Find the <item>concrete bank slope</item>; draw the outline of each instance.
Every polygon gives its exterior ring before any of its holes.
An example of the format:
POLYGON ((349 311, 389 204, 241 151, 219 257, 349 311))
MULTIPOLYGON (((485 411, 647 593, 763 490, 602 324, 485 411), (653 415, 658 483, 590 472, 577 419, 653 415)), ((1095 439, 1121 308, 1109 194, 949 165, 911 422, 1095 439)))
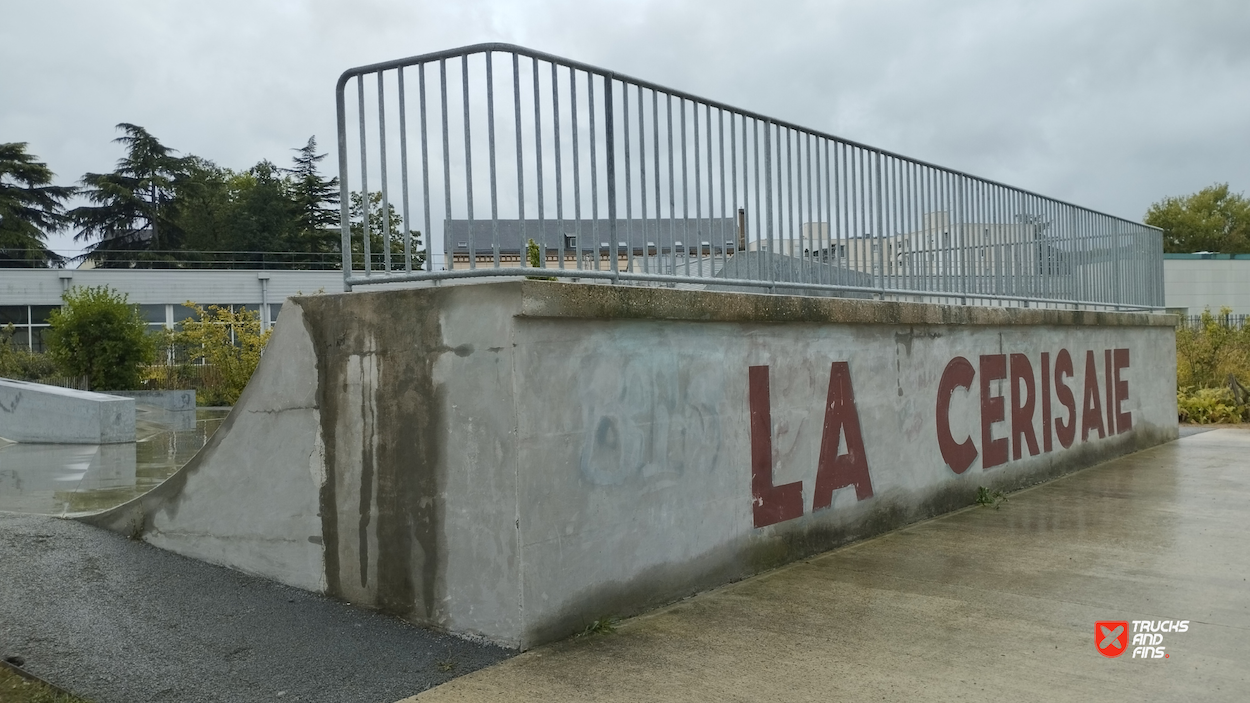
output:
POLYGON ((1179 440, 1011 496, 998 510, 977 507, 916 525, 699 596, 622 624, 614 634, 577 638, 543 647, 418 695, 404 703, 445 703, 601 701, 1181 701, 1241 702, 1250 699, 1250 546, 1243 527, 1250 521, 1250 430, 1220 430, 1179 440), (1189 621, 1184 633, 1158 633, 1163 656, 1143 659, 1135 644, 1115 659, 1102 656, 1095 646, 1095 622, 1189 621))
POLYGON ((523 649, 564 636, 605 615, 627 615, 973 502, 979 487, 1004 490, 1024 486, 1176 437, 1174 333, 1170 316, 978 308, 527 281, 297 297, 284 310, 260 367, 232 414, 197 458, 153 494, 89 521, 142 537, 157 546, 390 612, 417 622, 523 649))

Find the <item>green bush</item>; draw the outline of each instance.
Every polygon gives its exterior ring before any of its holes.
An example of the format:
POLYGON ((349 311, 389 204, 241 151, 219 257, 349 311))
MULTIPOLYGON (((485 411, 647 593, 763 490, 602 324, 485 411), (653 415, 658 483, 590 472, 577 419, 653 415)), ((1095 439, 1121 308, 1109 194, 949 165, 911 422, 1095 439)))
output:
POLYGON ((56 369, 51 359, 43 354, 37 353, 13 344, 14 326, 10 324, 0 329, 0 377, 28 381, 42 381, 55 375, 56 369))
POLYGON ((1199 389, 1183 389, 1178 392, 1178 412, 1180 421, 1197 424, 1228 423, 1239 423, 1250 419, 1250 407, 1239 405, 1235 402, 1232 391, 1228 388, 1203 388, 1199 389))
POLYGON ((136 306, 129 303, 126 295, 104 286, 100 287, 74 287, 63 295, 64 307, 52 311, 46 342, 49 356, 62 374, 72 377, 87 377, 91 390, 131 390, 139 387, 140 365, 150 362, 154 349, 153 339, 147 333, 148 327, 136 306))
POLYGON ((1208 309, 1203 312, 1197 325, 1178 327, 1176 335, 1177 357, 1178 413, 1180 421, 1203 424, 1210 423, 1235 423, 1250 420, 1250 405, 1232 389, 1250 384, 1250 326, 1239 329, 1225 323, 1231 310, 1223 307, 1217 316, 1208 309))

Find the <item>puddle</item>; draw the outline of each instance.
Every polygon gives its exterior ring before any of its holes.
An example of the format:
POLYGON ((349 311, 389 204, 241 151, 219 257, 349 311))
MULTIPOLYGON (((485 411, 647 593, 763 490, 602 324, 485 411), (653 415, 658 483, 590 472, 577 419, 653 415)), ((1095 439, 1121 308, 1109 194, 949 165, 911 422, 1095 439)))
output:
POLYGON ((0 511, 58 515, 103 510, 123 503, 151 490, 188 462, 216 431, 229 412, 228 408, 204 408, 193 411, 172 412, 145 405, 136 405, 136 443, 97 445, 11 443, 0 445, 0 511))

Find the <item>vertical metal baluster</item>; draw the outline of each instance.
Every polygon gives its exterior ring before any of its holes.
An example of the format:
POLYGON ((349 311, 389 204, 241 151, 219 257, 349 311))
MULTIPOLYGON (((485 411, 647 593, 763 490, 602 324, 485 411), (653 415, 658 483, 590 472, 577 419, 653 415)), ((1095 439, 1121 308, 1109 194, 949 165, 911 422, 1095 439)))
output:
POLYGON ((360 123, 359 135, 360 141, 362 200, 363 222, 362 229, 364 269, 366 278, 371 275, 371 253, 370 249, 371 219, 371 212, 367 173, 367 160, 364 93, 364 77, 362 74, 357 80, 360 123))
MULTIPOLYGON (((730 149, 731 159, 730 163, 731 185, 730 192, 732 200, 730 211, 735 221, 733 251, 736 255, 741 248, 745 249, 745 234, 738 231, 739 224, 745 230, 745 215, 740 219, 737 214, 739 209, 745 205, 745 198, 740 195, 738 188, 738 175, 736 114, 731 111, 729 115, 730 149)), ((745 261, 745 256, 738 261, 745 261)))
POLYGON ((492 230, 491 246, 493 267, 496 269, 500 268, 500 254, 498 225, 499 223, 498 212, 497 178, 494 101, 493 80, 493 52, 489 50, 485 52, 486 70, 488 135, 488 155, 490 186, 492 230))
MULTIPOLYGON (((646 123, 644 112, 644 105, 645 101, 642 97, 642 87, 640 84, 637 88, 637 195, 639 195, 639 220, 643 230, 638 242, 642 245, 642 273, 650 273, 650 267, 647 262, 651 253, 650 248, 646 244, 646 123)), ((655 205, 659 205, 658 199, 655 205)))
MULTIPOLYGON (((702 216, 702 199, 701 166, 700 160, 701 152, 701 141, 699 125, 699 103, 692 101, 691 103, 693 130, 695 190, 694 200, 695 206, 695 221, 694 225, 696 254, 696 273, 701 272, 702 241, 700 223, 702 216)), ((687 243, 687 276, 689 269, 689 247, 687 243)), ((689 230, 689 221, 687 221, 687 229, 689 230)))
MULTIPOLYGON (((453 217, 451 193, 452 184, 451 179, 451 158, 449 136, 449 102, 446 69, 446 61, 440 58, 440 76, 441 104, 443 161, 444 177, 443 186, 445 202, 445 220, 449 225, 453 217)), ((444 232, 444 242, 446 262, 445 267, 449 269, 454 269, 454 255, 453 234, 448 226, 444 232)))
POLYGON ((476 244, 473 233, 474 217, 471 136, 471 128, 469 94, 469 77, 468 56, 464 55, 462 59, 462 99, 463 111, 466 173, 467 229, 467 241, 469 252, 469 269, 476 269, 476 244))
MULTIPOLYGON (((520 96, 519 61, 519 55, 511 52, 512 64, 514 108, 515 143, 515 154, 517 177, 517 195, 519 227, 518 246, 518 264, 522 266, 526 263, 527 251, 527 225, 525 207, 524 177, 521 100, 520 96)), ((536 158, 541 159, 541 153, 536 151, 536 158)))
POLYGON ((675 228, 676 213, 674 167, 673 133, 672 116, 672 95, 666 93, 667 120, 669 205, 669 212, 670 268, 670 272, 675 275, 677 271, 676 248, 676 235, 675 228))
POLYGON ((579 124, 576 91, 576 74, 574 69, 569 67, 572 146, 574 198, 574 218, 577 224, 576 229, 575 244, 576 268, 580 271, 583 267, 583 236, 585 229, 582 222, 581 211, 580 184, 579 140, 578 128, 579 124))
POLYGON ((609 236, 609 244, 610 270, 614 273, 613 284, 619 281, 619 243, 617 225, 617 211, 615 161, 615 142, 614 127, 613 86, 610 76, 604 75, 604 99, 606 152, 605 157, 607 173, 606 178, 609 236))
MULTIPOLYGON (((725 109, 716 108, 716 139, 720 144, 720 155, 717 162, 720 166, 720 270, 725 270, 725 265, 729 259, 729 247, 725 244, 727 240, 725 230, 725 218, 731 211, 725 200, 725 109)), ((730 112, 729 130, 734 129, 734 117, 730 112)), ((716 271, 712 271, 712 275, 716 275, 716 271)), ((733 240, 737 240, 736 233, 733 240)))
POLYGON ((556 215, 559 231, 559 241, 558 268, 564 269, 568 249, 565 237, 567 233, 563 207, 563 195, 561 145, 558 76, 558 68, 556 64, 551 63, 554 141, 554 163, 556 194, 556 215))
POLYGON ((347 136, 347 126, 345 82, 336 89, 336 122, 340 204, 339 202, 341 263, 344 280, 343 286, 345 292, 351 292, 353 286, 349 282, 353 272, 353 263, 351 253, 350 210, 350 193, 347 136))
MULTIPOLYGON (((531 58, 534 99, 534 119, 537 209, 538 221, 538 239, 541 240, 539 256, 539 268, 546 268, 547 258, 548 233, 545 216, 545 204, 544 153, 542 145, 542 130, 539 59, 531 58)), ((528 239, 523 243, 522 252, 523 261, 528 265, 528 239)), ((562 233, 557 232, 557 243, 561 244, 562 233)))
POLYGON ((831 267, 836 264, 836 247, 834 243, 835 229, 835 221, 833 196, 835 191, 831 177, 830 150, 830 139, 822 139, 820 143, 824 152, 824 179, 825 193, 824 202, 825 206, 823 216, 825 224, 825 230, 822 241, 826 252, 824 263, 828 266, 825 270, 824 283, 832 284, 837 282, 834 277, 835 269, 831 267))
POLYGON ((689 276, 689 226, 690 221, 689 214, 689 190, 687 158, 688 154, 686 116, 686 98, 679 98, 680 132, 682 202, 683 226, 682 238, 681 242, 684 266, 684 275, 689 276))
MULTIPOLYGON (((431 228, 431 211, 429 182, 430 178, 429 171, 426 84, 426 64, 419 64, 419 86, 421 135, 423 206, 425 246, 425 253, 424 267, 426 271, 433 271, 433 232, 431 228)), ((444 261, 445 266, 451 263, 444 261)))
POLYGON ((656 220, 655 239, 656 249, 654 262, 657 274, 663 273, 663 265, 662 260, 663 254, 662 221, 662 195, 660 149, 660 124, 658 108, 658 93, 654 88, 651 92, 652 96, 653 118, 653 146, 655 190, 655 210, 656 220))
MULTIPOLYGON (((633 272, 634 268, 633 258, 634 246, 636 239, 632 214, 632 166, 630 148, 630 138, 631 134, 630 123, 629 84, 622 81, 623 144, 625 164, 625 221, 626 225, 625 240, 626 271, 633 272)), ((619 241, 613 245, 619 248, 619 241)), ((616 258, 619 259, 619 250, 616 258)))
POLYGON ((881 290, 880 299, 885 299, 885 250, 882 230, 884 226, 884 215, 882 171, 882 154, 877 150, 875 158, 876 222, 874 227, 878 265, 878 276, 877 285, 881 290))
POLYGON ((411 225, 409 201, 409 190, 407 145, 406 100, 404 78, 404 67, 397 68, 401 170, 402 215, 401 232, 403 239, 404 270, 407 274, 412 272, 412 257, 410 237, 411 225))
POLYGON ((587 91, 589 118, 590 172, 591 186, 591 237, 594 250, 594 270, 601 270, 600 257, 601 244, 598 229, 598 199, 597 178, 598 174, 597 163, 597 144, 595 124, 596 104, 595 105, 594 75, 588 72, 586 75, 587 79, 587 91))
POLYGON ((390 209, 388 189, 387 147, 385 129, 385 112, 383 71, 378 71, 377 76, 379 140, 381 179, 382 211, 383 227, 382 247, 384 247, 383 260, 385 272, 389 274, 391 270, 391 232, 390 209))
POLYGON ((761 202, 761 188, 763 184, 761 177, 761 162, 759 158, 759 133, 762 126, 766 128, 766 124, 755 118, 751 118, 751 133, 753 144, 753 157, 752 161, 755 172, 753 181, 755 185, 755 213, 756 223, 755 232, 757 253, 754 280, 764 280, 764 263, 765 238, 763 206, 761 202))

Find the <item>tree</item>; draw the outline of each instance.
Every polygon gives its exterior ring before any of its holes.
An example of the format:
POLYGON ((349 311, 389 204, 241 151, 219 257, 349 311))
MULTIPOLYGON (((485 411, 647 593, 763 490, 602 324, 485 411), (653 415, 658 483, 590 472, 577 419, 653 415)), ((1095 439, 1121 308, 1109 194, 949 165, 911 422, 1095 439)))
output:
POLYGON ((64 307, 52 311, 46 340, 49 355, 61 371, 71 377, 87 376, 91 390, 126 390, 138 388, 141 365, 151 361, 154 350, 153 341, 147 333, 147 325, 136 306, 128 303, 128 297, 105 286, 97 287, 75 287, 63 294, 64 307))
POLYGON ((311 136, 303 148, 293 149, 297 154, 293 159, 293 168, 283 170, 291 177, 290 192, 296 211, 296 227, 301 252, 331 252, 339 250, 339 182, 337 176, 326 180, 320 176, 318 166, 327 154, 317 154, 315 136, 311 136))
POLYGON ((202 359, 213 366, 221 382, 219 386, 206 390, 202 403, 213 405, 235 405, 258 364, 273 328, 262 332, 259 312, 239 307, 233 311, 228 307, 210 306, 206 309, 189 302, 184 304, 195 312, 195 318, 184 321, 180 332, 175 334, 175 343, 183 345, 193 360, 202 359))
POLYGON ((27 143, 0 143, 0 267, 42 267, 63 265, 64 258, 46 248, 46 234, 62 229, 66 224, 64 201, 73 195, 74 188, 51 185, 53 174, 44 163, 37 161, 35 156, 26 152, 27 143))
POLYGON ((75 208, 68 214, 80 231, 74 237, 76 241, 96 241, 83 256, 102 266, 129 266, 132 260, 147 266, 157 266, 175 259, 168 252, 182 247, 182 233, 177 220, 176 184, 185 177, 187 163, 142 127, 127 123, 116 125, 126 134, 113 140, 126 148, 126 154, 111 174, 88 173, 80 180, 85 188, 80 192, 94 205, 75 208))
POLYGON ((1223 253, 1250 253, 1250 201, 1238 193, 1230 193, 1228 184, 1215 184, 1188 196, 1166 198, 1151 205, 1146 214, 1144 222, 1163 229, 1164 251, 1171 253, 1184 253, 1204 251, 1223 253))
MULTIPOLYGON (((402 218, 396 211, 393 204, 388 202, 387 209, 390 225, 390 248, 393 268, 403 268, 404 241, 405 231, 412 239, 410 245, 413 261, 412 265, 415 270, 423 265, 426 257, 426 252, 421 249, 421 232, 412 230, 405 230, 402 218)), ((381 192, 374 191, 369 193, 369 215, 370 253, 375 269, 382 269, 384 253, 383 240, 386 227, 386 218, 383 213, 381 192)), ((350 193, 350 208, 352 248, 354 266, 363 267, 363 248, 364 214, 363 195, 358 191, 350 193)))
POLYGON ((291 197, 289 181, 281 175, 281 170, 265 159, 244 173, 236 175, 231 181, 234 208, 232 220, 236 242, 234 249, 242 251, 263 252, 283 252, 302 251, 297 238, 298 217, 297 206, 291 197))

